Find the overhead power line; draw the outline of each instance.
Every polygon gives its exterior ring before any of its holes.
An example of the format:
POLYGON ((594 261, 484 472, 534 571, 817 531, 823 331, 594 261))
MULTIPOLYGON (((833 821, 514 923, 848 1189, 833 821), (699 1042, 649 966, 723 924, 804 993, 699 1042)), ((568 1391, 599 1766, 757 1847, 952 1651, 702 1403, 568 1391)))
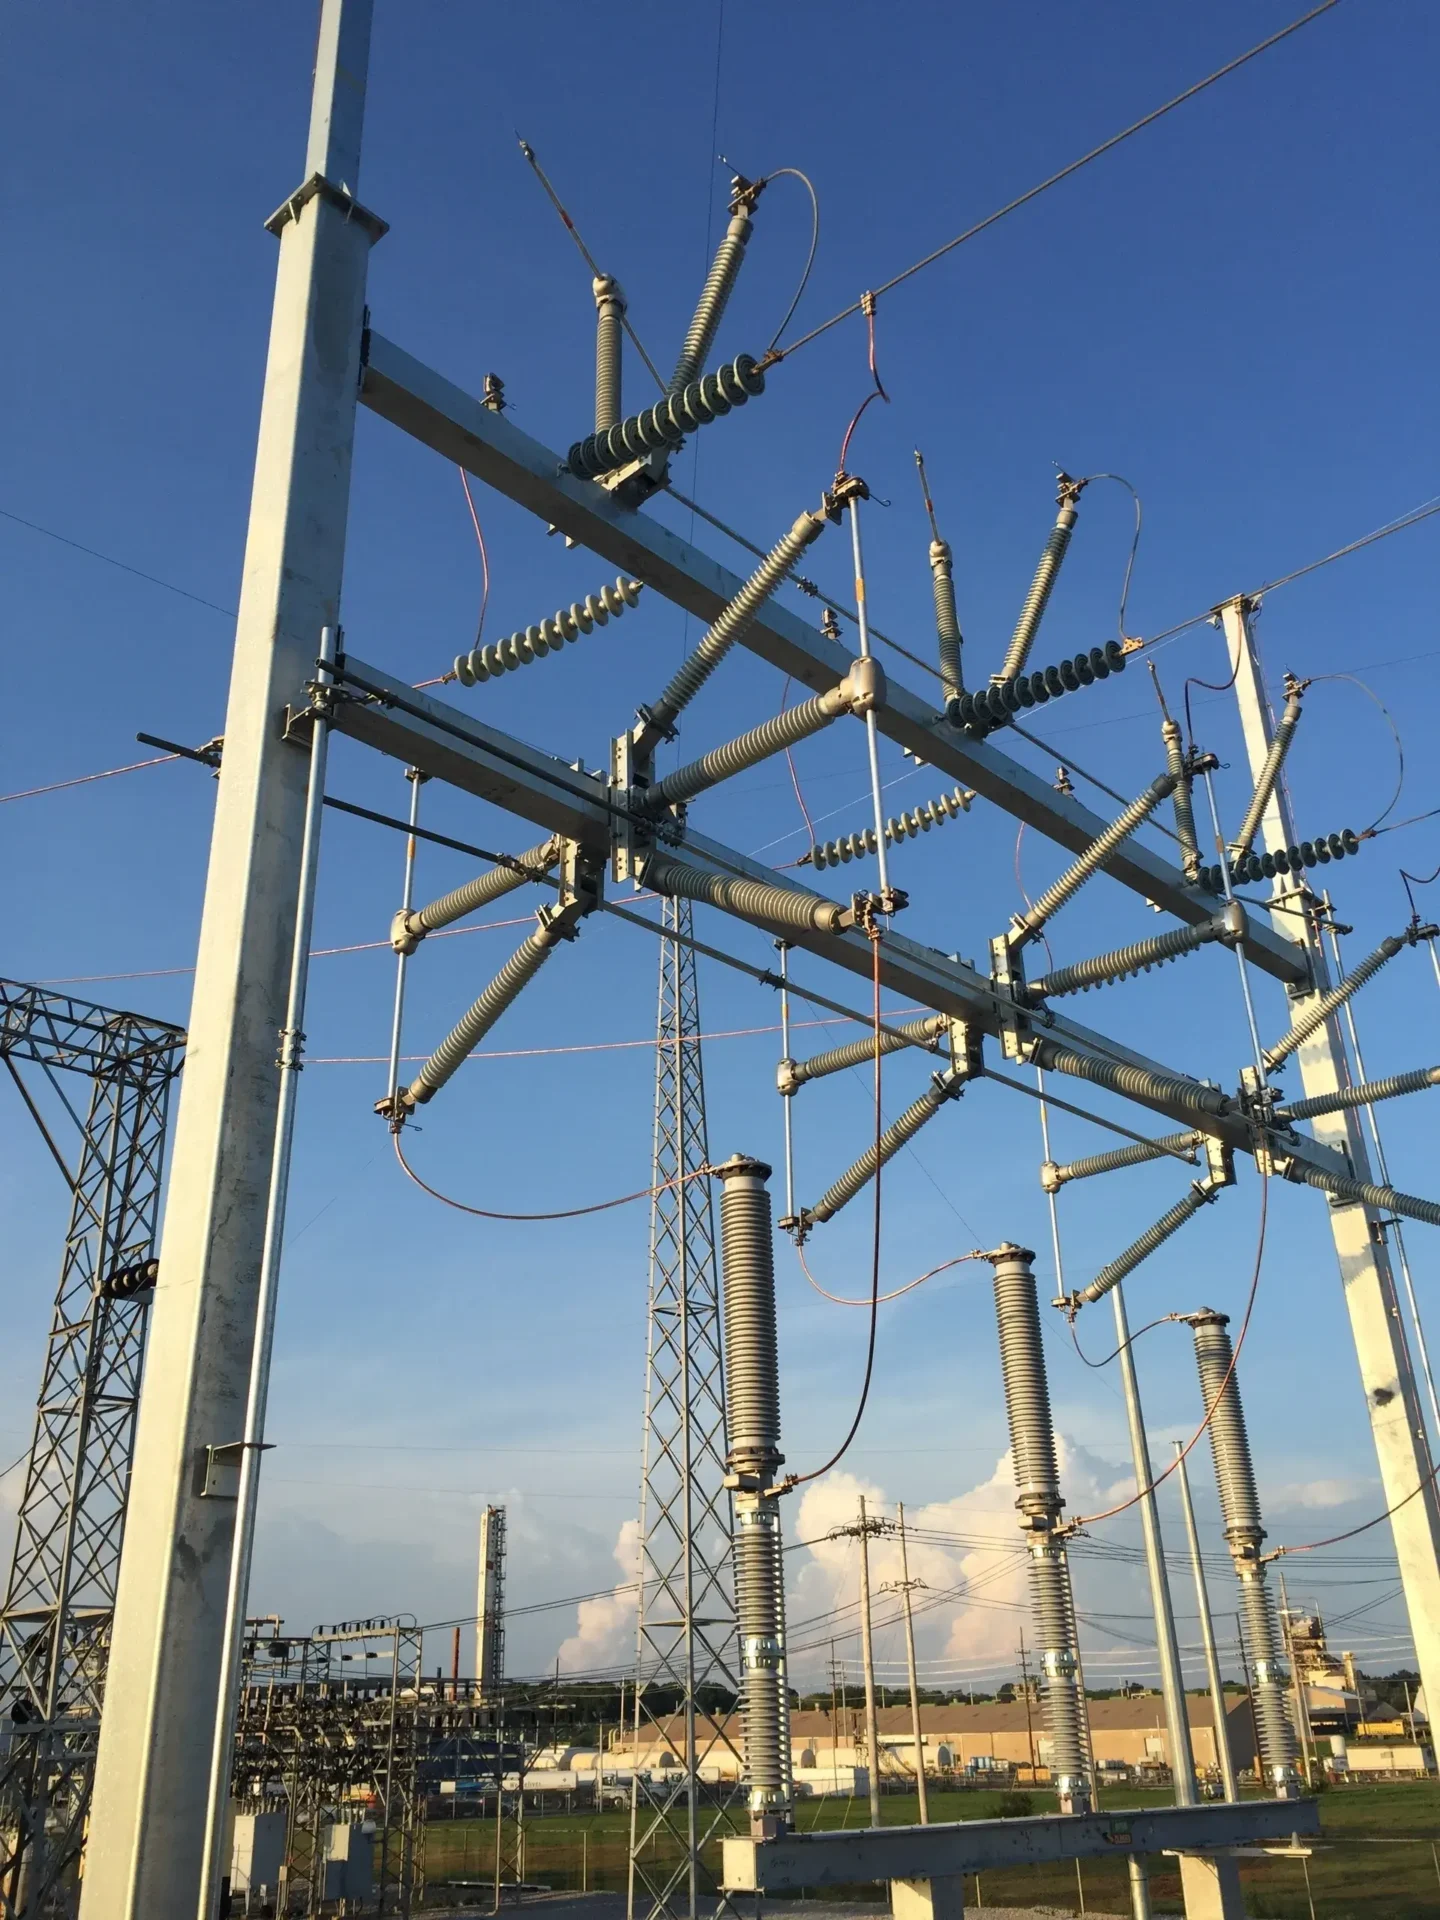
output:
POLYGON ((998 209, 811 330, 783 350, 774 350, 767 358, 773 363, 788 357, 848 317, 865 310, 866 301, 874 301, 1071 176, 1337 6, 1340 0, 1324 0, 1311 10, 998 209))

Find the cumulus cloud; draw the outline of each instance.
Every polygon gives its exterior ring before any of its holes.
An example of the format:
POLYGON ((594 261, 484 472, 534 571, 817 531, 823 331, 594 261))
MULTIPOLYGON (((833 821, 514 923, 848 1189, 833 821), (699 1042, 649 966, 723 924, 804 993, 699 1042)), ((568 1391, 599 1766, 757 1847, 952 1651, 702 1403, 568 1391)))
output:
POLYGON ((1374 1478, 1353 1476, 1320 1479, 1282 1484, 1262 1491, 1263 1504, 1273 1512, 1289 1509, 1328 1509, 1342 1506, 1362 1498, 1377 1502, 1383 1501, 1374 1478))
POLYGON ((614 1557, 623 1577, 611 1593, 579 1603, 576 1630, 561 1645, 558 1656, 561 1671, 573 1674, 633 1664, 635 1653, 636 1615, 636 1584, 639 1562, 640 1537, 638 1520, 631 1518, 622 1525, 614 1550, 614 1557))

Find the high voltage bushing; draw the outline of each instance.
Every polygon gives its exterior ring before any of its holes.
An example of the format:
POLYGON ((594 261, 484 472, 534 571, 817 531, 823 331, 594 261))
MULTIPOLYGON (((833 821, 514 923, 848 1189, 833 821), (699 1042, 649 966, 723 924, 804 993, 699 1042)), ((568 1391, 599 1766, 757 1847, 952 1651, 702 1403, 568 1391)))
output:
POLYGON ((1063 472, 1058 475, 1057 515, 1020 614, 1000 673, 994 677, 997 685, 1013 681, 1023 669, 1069 544, 1078 513, 1077 502, 1086 481, 1076 481, 1063 472))
POLYGON ((597 275, 591 283, 597 310, 595 408, 595 428, 597 434, 608 432, 621 418, 622 370, 622 323, 627 303, 619 283, 608 275, 597 275))
POLYGON ((469 687, 531 663, 563 648, 566 644, 624 614, 625 609, 636 605, 644 583, 622 575, 600 592, 557 612, 545 621, 514 632, 500 641, 456 657, 453 672, 462 685, 469 687))
POLYGON ((650 452, 677 449, 687 434, 742 405, 765 390, 765 376, 752 356, 743 353, 716 371, 688 384, 681 392, 668 394, 656 404, 608 429, 573 444, 566 459, 569 470, 579 478, 594 479, 650 452))
POLYGON ((1208 1178, 1192 1183, 1180 1200, 1118 1256, 1099 1271, 1090 1284, 1056 1303, 1068 1308, 1072 1314, 1082 1306, 1096 1302, 1110 1291, 1169 1239, 1204 1206, 1212 1202, 1220 1189, 1227 1181, 1208 1178))
POLYGON ((1061 968, 1028 984, 1027 993, 1034 1000, 1053 998, 1122 980, 1217 941, 1233 947, 1243 939, 1245 928, 1244 910, 1235 902, 1234 909, 1192 927, 1174 929, 1150 939, 1061 968))
POLYGON ((978 691, 963 694, 946 702, 947 718, 974 738, 981 738, 1007 724, 1016 714, 1124 671, 1126 655, 1121 643, 1112 641, 1059 663, 978 691))
POLYGON ((1402 936, 1388 936, 1345 977, 1317 999, 1299 1016, 1285 1035, 1272 1046, 1263 1050, 1262 1056, 1268 1068, 1275 1069, 1323 1024, 1325 1020, 1406 946, 1415 944, 1419 932, 1413 926, 1402 936))
POLYGON ((734 1501, 733 1565, 737 1619, 742 1651, 742 1710, 751 1830, 758 1837, 772 1837, 789 1829, 793 1801, 784 1618, 783 1545, 775 1490, 777 1470, 782 1463, 771 1206, 766 1184, 771 1169, 762 1162, 737 1155, 714 1170, 721 1181, 721 1250, 729 1485, 734 1501))
MULTIPOLYGON (((957 786, 952 791, 905 814, 888 818, 883 826, 886 844, 894 844, 928 831, 967 812, 976 796, 976 791, 957 786)), ((813 846, 800 857, 799 864, 812 864, 817 871, 877 852, 875 827, 871 826, 847 836, 813 846)))
POLYGON ((1393 1189, 1330 1172, 1326 1169, 1295 1160, 1286 1169, 1287 1179, 1317 1188, 1346 1204, 1361 1204, 1440 1227, 1440 1204, 1393 1189))
POLYGON ((1351 1086, 1286 1104, 1276 1110, 1275 1120, 1287 1123, 1365 1105, 1373 1104, 1440 1084, 1440 1066, 1434 1066, 1351 1086))
POLYGON ((1175 788, 1175 777, 1168 772, 1161 775, 1094 839, 1077 861, 1052 884, 1026 912, 1013 918, 1011 946, 1019 946, 1038 937, 1046 921, 1076 893, 1100 869, 1119 846, 1175 788))
POLYGON ((883 1056, 913 1046, 936 1050, 949 1028, 947 1016, 929 1015, 897 1024, 893 1031, 882 1030, 878 1036, 871 1035, 800 1061, 783 1059, 777 1067, 777 1087, 782 1095, 791 1096, 805 1083, 873 1060, 877 1049, 883 1056))
POLYGON ((515 857, 514 862, 493 868, 423 908, 397 911, 391 925, 390 944, 397 953, 412 954, 427 934, 452 923, 531 881, 542 881, 560 863, 564 842, 556 835, 515 857))
POLYGON ((1091 1800, 1079 1675, 1075 1615, 1062 1524, 1063 1508, 1031 1250, 1010 1243, 982 1256, 992 1264, 1004 1388, 1021 1524, 1026 1536, 1033 1615, 1043 1678, 1045 1717, 1052 1745, 1052 1773, 1062 1813, 1086 1813, 1091 1800))
POLYGON ((763 189, 764 183, 736 182, 737 198, 732 201, 731 218, 717 248, 666 392, 673 395, 688 386, 713 345, 714 337, 738 275, 752 231, 749 209, 753 202, 752 195, 763 189))
POLYGON ((1197 1082, 1153 1073, 1147 1069, 1076 1052, 1042 1036, 1036 1042, 1032 1061, 1044 1070, 1061 1072, 1108 1088, 1116 1093, 1151 1104, 1174 1104, 1201 1115, 1218 1117, 1232 1112, 1234 1102, 1220 1090, 1197 1082))
POLYGON ((858 1193, 875 1175, 945 1104, 961 1096, 967 1075, 952 1068, 933 1076, 931 1085, 882 1135, 877 1148, 874 1144, 831 1186, 814 1207, 801 1209, 797 1233, 802 1240, 812 1225, 826 1222, 858 1193))
POLYGON ((1064 1184, 1164 1158, 1183 1157, 1193 1164, 1195 1160, 1195 1148, 1208 1137, 1202 1132, 1191 1130, 1162 1137, 1154 1142, 1143 1142, 1078 1159, 1068 1164, 1043 1163, 1040 1172, 1042 1188, 1048 1192, 1058 1191, 1064 1184))
POLYGON ((1262 1761, 1275 1795, 1282 1799, 1299 1798, 1295 1736, 1285 1704, 1286 1673, 1280 1654, 1278 1626, 1259 1549, 1265 1539, 1226 1315, 1207 1309, 1186 1317, 1193 1331, 1198 1372, 1208 1424, 1226 1538, 1238 1579, 1254 1677, 1253 1698, 1262 1761))
POLYGON ((852 922, 849 910, 811 893, 744 878, 727 876, 690 866, 657 850, 646 855, 642 875, 643 883, 657 892, 713 905, 770 930, 833 933, 844 931, 852 922))
MULTIPOLYGON (((1228 862, 1230 884, 1251 884, 1280 875, 1295 875, 1358 853, 1361 838, 1349 828, 1345 830, 1263 854, 1249 853, 1242 859, 1228 862)), ((1218 862, 1203 869, 1198 880, 1208 891, 1219 894, 1224 892, 1224 872, 1218 862)))
POLYGON ((1177 778, 1172 801, 1177 835, 1181 847, 1182 869, 1187 879, 1194 884, 1198 879, 1201 865, 1195 826, 1190 778, 1187 769, 1180 726, 1167 714, 1162 723, 1162 736, 1167 758, 1167 770, 1177 778))
POLYGON ((855 660, 844 680, 826 693, 779 714, 756 729, 671 772, 644 791, 639 803, 642 811, 653 814, 690 799, 706 789, 818 733, 844 714, 859 716, 886 705, 886 685, 883 669, 873 657, 855 660))
POLYGON ((657 701, 642 710, 637 749, 645 751, 672 732, 677 718, 737 640, 747 632, 765 603, 781 585, 802 553, 823 533, 827 520, 823 511, 802 513, 724 608, 695 649, 681 665, 657 701))
POLYGON ((1236 862, 1247 858, 1272 795, 1301 714, 1301 687, 1287 677, 1287 697, 1286 704, 1256 781, 1250 802, 1240 828, 1229 850, 1230 858, 1236 862))
POLYGON ((429 1101, 444 1085, 547 961, 557 944, 575 936, 577 922, 594 902, 575 898, 556 909, 542 909, 539 926, 518 949, 406 1088, 397 1095, 400 1112, 391 1112, 388 1100, 376 1107, 397 1123, 405 1112, 429 1101))

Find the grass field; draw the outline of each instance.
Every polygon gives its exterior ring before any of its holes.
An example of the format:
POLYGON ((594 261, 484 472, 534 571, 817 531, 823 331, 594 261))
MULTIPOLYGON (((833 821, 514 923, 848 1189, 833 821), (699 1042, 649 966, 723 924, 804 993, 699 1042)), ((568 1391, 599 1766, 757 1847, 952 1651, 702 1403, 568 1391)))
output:
MULTIPOLYGON (((1440 1783, 1400 1782, 1330 1790, 1321 1796, 1322 1833, 1309 1860, 1269 1859, 1242 1862, 1247 1911, 1258 1920, 1310 1920, 1336 1920, 1435 1920, 1440 1914, 1440 1783)), ((630 1817, 620 1810, 601 1813, 526 1814, 525 1878, 555 1888, 624 1889, 630 1817)), ((1079 1910, 1080 1896, 1089 1912, 1129 1914, 1129 1901, 1123 1861, 1083 1862, 1079 1886, 1074 1865, 986 1874, 978 1888, 967 1882, 967 1906, 1041 1905, 1079 1910)), ((494 1869, 494 1822, 438 1819, 426 1828, 425 1870, 431 1901, 443 1900, 446 1883, 487 1881, 494 1869)), ((996 1817, 999 1792, 930 1793, 931 1819, 945 1821, 996 1817)), ((868 1803, 830 1798, 801 1805, 802 1829, 864 1825, 868 1803)), ((1158 1860, 1152 1864, 1152 1894, 1157 1911, 1180 1912, 1179 1876, 1158 1860)), ((1112 1808, 1163 1804, 1169 1795, 1130 1788, 1107 1789, 1102 1804, 1112 1808)), ((919 1819, 914 1797, 885 1796, 885 1824, 903 1825, 919 1819)), ((1035 1793, 1035 1812, 1048 1810, 1049 1796, 1035 1793)), ((879 1890, 855 1888, 850 1894, 873 1899, 879 1890)), ((653 1856, 658 1869, 666 1856, 658 1846, 653 1856)), ((719 1843, 707 1851, 718 1868, 719 1843)))

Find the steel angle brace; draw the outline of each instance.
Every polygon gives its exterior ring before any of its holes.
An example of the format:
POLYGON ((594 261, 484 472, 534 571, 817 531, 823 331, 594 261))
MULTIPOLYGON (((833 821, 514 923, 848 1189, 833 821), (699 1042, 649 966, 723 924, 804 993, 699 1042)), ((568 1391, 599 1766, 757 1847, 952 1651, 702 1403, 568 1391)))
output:
MULTIPOLYGON (((627 510, 599 485, 571 476, 558 455, 375 332, 366 335, 361 400, 368 408, 703 621, 709 624, 742 587, 743 579, 646 514, 627 510)), ((936 704, 891 680, 886 709, 876 717, 879 728, 889 738, 1077 855, 1085 850, 1109 823, 989 743, 967 740, 937 712, 936 704)), ((816 694, 842 681, 852 662, 848 652, 782 605, 771 600, 738 642, 816 694)), ((1143 844, 1132 841, 1118 849, 1106 867, 1108 875, 1189 926, 1209 918, 1217 911, 1216 897, 1186 883, 1181 870, 1143 844)), ((1265 972, 1288 984, 1308 981, 1308 960, 1300 945, 1258 924, 1247 941, 1248 958, 1265 972)))

